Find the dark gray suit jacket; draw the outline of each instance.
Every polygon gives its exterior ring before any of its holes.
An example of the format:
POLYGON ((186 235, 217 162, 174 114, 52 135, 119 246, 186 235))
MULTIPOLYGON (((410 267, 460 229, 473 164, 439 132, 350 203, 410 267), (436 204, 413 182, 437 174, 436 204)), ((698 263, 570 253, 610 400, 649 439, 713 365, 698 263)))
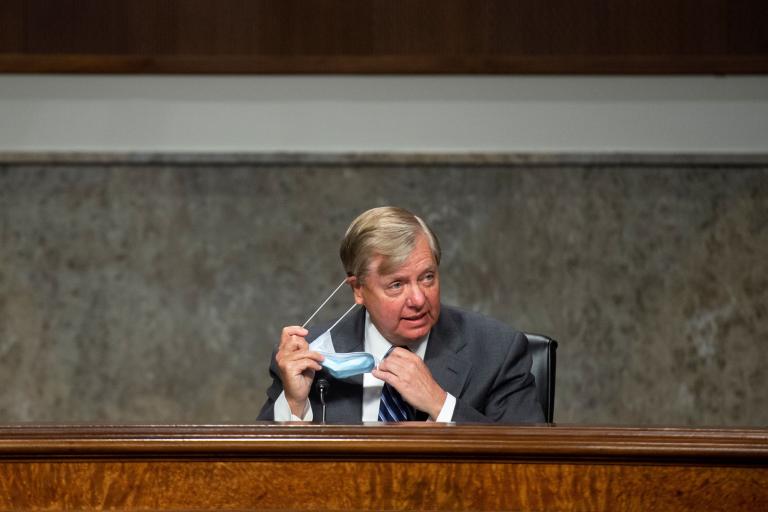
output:
MULTIPOLYGON (((545 422, 536 394, 534 379, 530 373, 531 363, 527 340, 523 334, 493 319, 443 304, 438 321, 431 331, 424 360, 438 384, 457 399, 452 422, 489 422, 526 423, 545 422)), ((363 376, 360 375, 339 381, 322 371, 316 373, 315 380, 321 377, 327 378, 331 385, 327 395, 326 423, 360 423, 362 415, 363 376)), ((343 321, 331 332, 336 352, 364 351, 365 310, 362 308, 343 321)), ((267 392, 268 398, 258 415, 259 420, 274 420, 273 404, 283 390, 273 353, 270 369, 273 382, 267 392)), ((309 396, 315 422, 321 418, 321 405, 314 385, 309 396)), ((309 341, 324 331, 319 329, 308 336, 309 341)), ((426 419, 427 415, 422 413, 420 419, 426 419)))

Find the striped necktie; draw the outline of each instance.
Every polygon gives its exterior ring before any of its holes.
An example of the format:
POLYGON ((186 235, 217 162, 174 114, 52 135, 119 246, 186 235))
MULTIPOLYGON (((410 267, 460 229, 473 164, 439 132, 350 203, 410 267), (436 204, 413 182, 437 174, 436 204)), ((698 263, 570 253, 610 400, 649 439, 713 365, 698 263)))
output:
POLYGON ((414 415, 413 408, 406 402, 395 388, 385 383, 382 391, 378 416, 378 420, 384 422, 391 422, 410 421, 414 419, 414 415))
MULTIPOLYGON (((409 421, 413 420, 415 415, 412 407, 406 402, 395 388, 385 383, 382 389, 378 416, 378 420, 382 422, 392 422, 409 421)), ((393 345, 384 356, 385 359, 395 347, 393 345)))

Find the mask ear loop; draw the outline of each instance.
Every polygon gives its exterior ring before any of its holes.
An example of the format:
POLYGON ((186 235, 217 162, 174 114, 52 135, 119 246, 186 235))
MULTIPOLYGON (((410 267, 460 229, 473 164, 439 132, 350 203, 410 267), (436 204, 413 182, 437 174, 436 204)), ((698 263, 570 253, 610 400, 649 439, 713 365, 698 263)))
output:
POLYGON ((353 304, 333 325, 327 330, 330 331, 347 316, 347 314, 351 312, 358 304, 353 304))
MULTIPOLYGON (((304 323, 301 327, 304 328, 330 300, 342 287, 347 281, 346 277, 338 286, 326 299, 304 323)), ((357 306, 357 304, 353 304, 328 330, 329 331, 331 330, 357 306)))
POLYGON ((301 326, 303 329, 317 314, 338 291, 346 283, 347 279, 345 278, 337 287, 314 312, 310 316, 301 326))

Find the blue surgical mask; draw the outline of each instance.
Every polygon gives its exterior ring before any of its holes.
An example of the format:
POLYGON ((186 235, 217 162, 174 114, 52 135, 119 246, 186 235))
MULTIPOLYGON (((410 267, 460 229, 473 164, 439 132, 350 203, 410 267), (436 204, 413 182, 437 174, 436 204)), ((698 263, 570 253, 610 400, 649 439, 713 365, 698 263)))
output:
POLYGON ((375 360, 373 356, 366 352, 353 352, 349 353, 337 353, 331 354, 327 353, 323 353, 324 359, 321 364, 334 378, 341 379, 369 372, 375 367, 375 360))
MULTIPOLYGON (((324 360, 320 363, 334 378, 341 379, 369 372, 375 367, 376 363, 375 358, 371 354, 364 352, 336 353, 332 340, 331 331, 349 312, 356 307, 356 303, 346 311, 331 327, 318 337, 309 345, 309 349, 324 355, 324 360)), ((305 326, 342 286, 346 281, 345 279, 310 317, 303 326, 305 326)))
POLYGON ((369 372, 375 367, 376 363, 375 359, 371 354, 364 352, 337 353, 334 348, 331 333, 332 327, 316 338, 309 346, 309 349, 317 352, 323 355, 324 359, 321 364, 332 376, 338 379, 342 379, 356 375, 369 372))

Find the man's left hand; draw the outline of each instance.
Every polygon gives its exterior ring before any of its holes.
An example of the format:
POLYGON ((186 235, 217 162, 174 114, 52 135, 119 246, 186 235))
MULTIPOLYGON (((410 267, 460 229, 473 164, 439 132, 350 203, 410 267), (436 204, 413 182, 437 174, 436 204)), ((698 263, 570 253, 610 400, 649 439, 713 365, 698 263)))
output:
POLYGON ((428 413, 432 419, 437 418, 444 404, 447 394, 437 383, 422 359, 412 352, 403 348, 395 348, 372 372, 373 376, 384 381, 394 387, 410 405, 417 409, 428 413))

